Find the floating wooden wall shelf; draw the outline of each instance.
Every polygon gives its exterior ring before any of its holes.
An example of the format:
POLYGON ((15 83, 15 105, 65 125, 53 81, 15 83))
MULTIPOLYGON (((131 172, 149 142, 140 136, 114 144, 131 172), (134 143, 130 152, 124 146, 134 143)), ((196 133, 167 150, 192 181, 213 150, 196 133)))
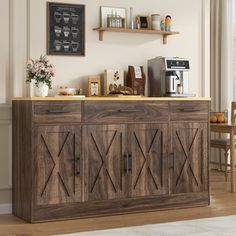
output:
POLYGON ((163 36, 163 44, 167 44, 167 37, 171 35, 175 35, 180 33, 178 32, 170 32, 157 30, 141 29, 137 29, 119 28, 106 28, 100 27, 98 28, 92 29, 99 32, 99 40, 102 41, 103 41, 103 36, 104 32, 113 32, 130 33, 135 33, 152 34, 158 34, 163 36))

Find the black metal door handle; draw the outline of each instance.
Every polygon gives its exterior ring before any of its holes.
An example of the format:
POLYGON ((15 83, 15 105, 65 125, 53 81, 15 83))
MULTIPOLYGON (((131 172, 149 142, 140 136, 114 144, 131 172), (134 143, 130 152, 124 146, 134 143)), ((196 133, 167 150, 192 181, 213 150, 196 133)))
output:
POLYGON ((124 160, 124 170, 127 175, 128 175, 129 171, 129 156, 128 151, 125 155, 124 160))
POLYGON ((128 154, 128 171, 132 171, 132 154, 128 154))
POLYGON ((171 168, 173 168, 174 170, 175 162, 175 152, 174 152, 172 153, 171 154, 171 168))
POLYGON ((78 157, 76 158, 77 162, 77 169, 76 174, 78 177, 81 173, 81 164, 80 157, 78 157))
POLYGON ((69 113, 71 111, 58 110, 48 110, 49 113, 69 113))
POLYGON ((123 113, 129 113, 140 112, 140 110, 132 109, 122 109, 118 110, 118 112, 123 113))
POLYGON ((129 174, 129 171, 132 171, 132 154, 130 154, 127 152, 124 157, 124 170, 127 175, 129 174))
POLYGON ((181 108, 183 109, 178 109, 182 112, 196 112, 200 111, 200 109, 190 108, 181 108))

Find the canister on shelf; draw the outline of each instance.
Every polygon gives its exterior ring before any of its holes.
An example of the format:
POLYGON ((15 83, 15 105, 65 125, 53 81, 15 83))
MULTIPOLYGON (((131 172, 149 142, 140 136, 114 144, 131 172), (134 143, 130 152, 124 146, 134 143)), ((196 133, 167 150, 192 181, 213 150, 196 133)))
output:
POLYGON ((160 15, 158 14, 152 14, 151 17, 151 21, 152 29, 155 30, 160 30, 161 28, 160 23, 161 25, 160 19, 160 15))

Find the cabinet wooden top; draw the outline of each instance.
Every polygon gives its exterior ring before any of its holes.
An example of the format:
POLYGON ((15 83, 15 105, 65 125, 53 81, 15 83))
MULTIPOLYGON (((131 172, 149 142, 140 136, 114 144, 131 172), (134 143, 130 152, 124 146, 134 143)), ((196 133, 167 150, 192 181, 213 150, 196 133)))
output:
POLYGON ((129 97, 125 96, 123 97, 87 97, 83 98, 73 97, 44 97, 46 98, 38 97, 17 97, 12 99, 15 100, 19 100, 38 101, 63 101, 67 100, 80 101, 112 101, 112 100, 116 101, 120 101, 124 100, 129 101, 210 101, 211 99, 212 98, 196 97, 186 97, 182 98, 166 97, 141 97, 131 96, 129 97))

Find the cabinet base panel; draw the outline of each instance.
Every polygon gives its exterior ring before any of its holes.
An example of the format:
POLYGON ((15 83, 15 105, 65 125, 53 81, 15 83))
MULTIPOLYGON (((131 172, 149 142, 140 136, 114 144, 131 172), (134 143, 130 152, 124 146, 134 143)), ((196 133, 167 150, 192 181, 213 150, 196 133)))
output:
POLYGON ((153 211, 160 210, 167 210, 171 209, 195 207, 206 206, 210 204, 209 199, 209 192, 201 192, 199 193, 183 194, 163 196, 158 196, 146 198, 127 199, 95 202, 74 203, 70 204, 58 205, 49 205, 34 207, 34 208, 30 222, 34 223, 61 220, 65 220, 79 218, 83 218, 103 216, 111 215, 124 214, 143 212, 153 211))

